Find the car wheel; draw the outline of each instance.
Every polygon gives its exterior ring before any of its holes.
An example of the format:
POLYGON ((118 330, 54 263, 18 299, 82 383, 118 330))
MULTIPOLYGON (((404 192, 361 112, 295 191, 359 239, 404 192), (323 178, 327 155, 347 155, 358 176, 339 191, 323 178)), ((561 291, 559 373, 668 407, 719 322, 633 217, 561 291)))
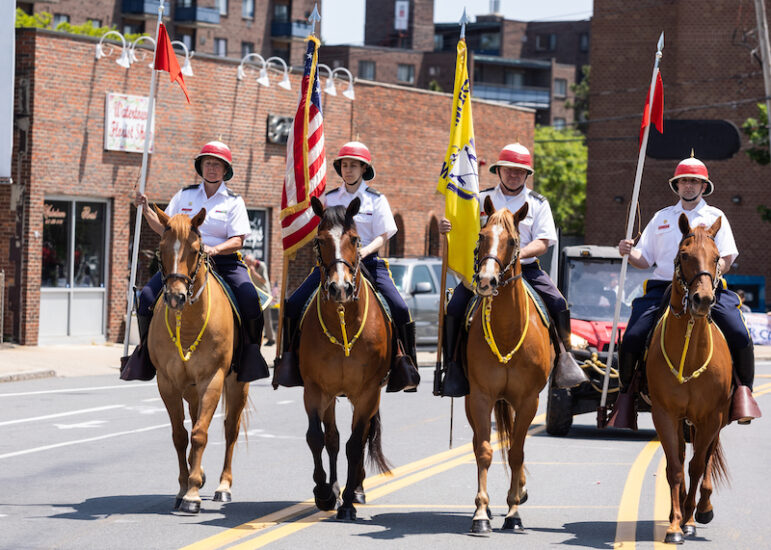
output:
POLYGON ((572 394, 570 389, 558 388, 550 386, 547 400, 546 423, 546 430, 548 434, 555 436, 566 436, 572 425, 573 420, 572 401, 572 394))

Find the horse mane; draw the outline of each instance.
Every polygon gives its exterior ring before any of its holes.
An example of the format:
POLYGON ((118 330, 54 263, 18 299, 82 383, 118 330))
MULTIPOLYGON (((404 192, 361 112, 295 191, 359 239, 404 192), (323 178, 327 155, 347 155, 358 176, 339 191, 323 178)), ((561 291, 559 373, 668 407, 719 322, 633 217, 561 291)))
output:
POLYGON ((510 235, 518 237, 519 233, 514 223, 514 216, 508 209, 504 208, 497 210, 489 216, 487 224, 492 225, 498 224, 503 226, 510 235))
POLYGON ((319 229, 327 229, 338 226, 342 226, 344 231, 344 232, 355 226, 355 224, 352 219, 346 219, 346 207, 339 205, 326 208, 319 226, 319 229))

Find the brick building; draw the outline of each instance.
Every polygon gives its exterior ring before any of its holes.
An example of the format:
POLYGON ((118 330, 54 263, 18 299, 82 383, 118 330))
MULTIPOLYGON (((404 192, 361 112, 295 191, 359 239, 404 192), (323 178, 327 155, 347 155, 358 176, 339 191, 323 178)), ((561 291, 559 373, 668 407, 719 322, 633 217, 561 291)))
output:
MULTIPOLYGON (((664 85, 664 130, 686 120, 726 121, 736 129, 749 117, 757 116, 757 105, 765 96, 761 67, 749 51, 758 44, 753 34, 756 24, 752 2, 690 0, 631 3, 620 0, 595 0, 592 27, 590 119, 588 140, 586 243, 613 245, 623 238, 636 169, 640 118, 651 77, 657 40, 661 31, 665 32, 665 46, 660 67, 664 85)), ((731 224, 740 254, 731 271, 733 275, 764 276, 767 282, 771 274, 771 251, 765 241, 769 234, 769 224, 763 221, 755 208, 760 204, 770 205, 768 186, 771 168, 753 163, 744 151, 749 145, 741 134, 741 150, 725 160, 710 159, 707 153, 711 140, 724 138, 707 135, 694 135, 666 151, 670 159, 647 158, 640 193, 642 224, 647 223, 655 211, 677 201, 667 184, 679 159, 689 156, 691 146, 707 166, 716 191, 706 200, 725 212, 731 224)))
MULTIPOLYGON (((147 96, 150 73, 141 63, 124 70, 111 57, 95 60, 95 39, 36 29, 17 29, 13 185, 0 185, 0 268, 7 274, 5 334, 22 343, 122 340, 129 272, 133 189, 139 178, 142 154, 105 149, 106 96, 110 93, 147 96)), ((286 146, 267 140, 269 115, 294 116, 300 74, 291 74, 292 90, 257 86, 251 73, 244 81, 236 78, 238 61, 199 53, 194 60, 195 77, 185 78, 193 103, 187 106, 180 89, 161 76, 158 81, 153 152, 149 159, 146 191, 151 200, 163 205, 182 186, 198 182, 191 161, 204 142, 221 137, 233 150, 235 176, 229 185, 244 197, 248 208, 261 222, 263 249, 274 282, 279 280, 283 268, 278 217, 286 146)), ((436 219, 443 213, 443 202, 434 189, 447 144, 452 97, 446 94, 370 82, 356 82, 356 101, 324 94, 323 102, 329 188, 340 184, 330 162, 343 142, 358 138, 370 146, 378 176, 373 184, 388 196, 400 229, 399 237, 390 250, 414 256, 435 250, 436 219)), ((479 156, 490 159, 514 136, 532 148, 534 124, 533 110, 474 100, 475 131, 479 156)), ((156 239, 145 225, 140 247, 143 251, 139 285, 150 275, 149 265, 156 239)), ((310 247, 305 247, 291 265, 289 287, 294 287, 310 268, 310 247)), ((481 186, 494 184, 490 174, 481 170, 481 186)))

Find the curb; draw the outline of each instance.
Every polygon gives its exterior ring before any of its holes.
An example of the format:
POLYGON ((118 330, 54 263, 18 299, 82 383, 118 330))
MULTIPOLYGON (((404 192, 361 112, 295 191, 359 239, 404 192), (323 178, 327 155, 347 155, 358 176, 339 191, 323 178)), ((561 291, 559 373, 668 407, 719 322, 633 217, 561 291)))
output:
POLYGON ((35 371, 32 371, 0 375, 0 383, 8 382, 12 382, 36 379, 55 377, 57 373, 53 370, 39 370, 35 371))

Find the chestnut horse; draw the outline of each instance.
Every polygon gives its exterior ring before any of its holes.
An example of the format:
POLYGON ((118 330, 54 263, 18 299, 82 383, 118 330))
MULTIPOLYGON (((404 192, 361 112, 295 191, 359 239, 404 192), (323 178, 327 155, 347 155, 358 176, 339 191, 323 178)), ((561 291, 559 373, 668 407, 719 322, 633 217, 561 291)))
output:
POLYGON ((469 329, 466 357, 470 392, 465 398, 466 414, 473 431, 473 444, 478 470, 478 490, 475 501, 476 509, 472 522, 471 534, 487 535, 491 532, 487 486, 487 473, 494 455, 491 443, 491 413, 494 407, 497 427, 503 452, 511 471, 511 483, 507 498, 509 508, 504 521, 503 530, 523 531, 518 508, 526 499, 524 464, 524 444, 528 429, 536 413, 540 392, 546 384, 552 365, 552 348, 547 327, 542 323, 534 302, 525 289, 519 257, 520 247, 518 224, 527 215, 527 202, 515 215, 506 209, 496 211, 489 196, 483 205, 489 218, 479 235, 475 272, 478 293, 483 299, 469 329))
POLYGON ((721 226, 721 217, 709 228, 701 227, 691 228, 685 214, 681 214, 678 224, 683 235, 675 261, 675 269, 669 306, 654 331, 646 362, 649 393, 652 404, 652 418, 666 457, 666 472, 671 494, 670 524, 664 541, 668 543, 682 543, 685 535, 696 535, 694 520, 706 524, 714 517, 710 499, 713 481, 726 479, 726 467, 719 439, 720 430, 728 424, 731 398, 732 362, 728 345, 720 330, 712 321, 709 315, 720 279, 718 264, 720 257, 714 238, 721 226), (692 425, 691 434, 693 457, 689 464, 690 483, 687 493, 684 477, 685 442, 684 419, 692 425), (700 499, 696 508, 695 497, 700 483, 700 499))
POLYGON ((355 198, 347 208, 337 206, 326 209, 315 196, 311 201, 313 210, 321 219, 314 244, 321 273, 321 283, 302 321, 299 348, 299 365, 304 385, 304 402, 309 424, 306 438, 314 459, 314 494, 317 507, 322 510, 333 510, 338 503, 339 491, 336 460, 339 448, 339 435, 335 420, 336 396, 346 395, 353 405, 352 432, 346 446, 348 469, 346 485, 337 515, 338 519, 356 520, 354 501, 363 503, 364 451, 368 445, 370 461, 383 473, 390 471, 381 447, 381 428, 379 410, 381 388, 388 374, 391 358, 392 335, 390 327, 371 286, 360 273, 359 240, 353 219, 360 206, 360 199, 355 198), (328 453, 330 474, 327 482, 322 460, 322 452, 325 447, 328 453))
POLYGON ((201 501, 199 491, 205 479, 201 464, 203 451, 207 443, 209 426, 224 389, 226 450, 223 468, 214 501, 231 501, 232 457, 240 426, 241 418, 248 396, 248 383, 238 382, 235 373, 230 371, 236 335, 234 317, 225 291, 209 273, 211 268, 203 253, 201 237, 198 228, 204 221, 207 211, 203 209, 191 219, 187 215, 177 214, 171 218, 156 207, 155 211, 165 228, 159 245, 164 299, 157 302, 148 335, 148 349, 152 363, 156 366, 158 387, 172 424, 172 435, 179 466, 179 488, 174 508, 189 513, 199 513, 201 501), (188 402, 192 425, 191 448, 187 462, 185 456, 189 434, 184 425, 185 416, 183 399, 188 402))

